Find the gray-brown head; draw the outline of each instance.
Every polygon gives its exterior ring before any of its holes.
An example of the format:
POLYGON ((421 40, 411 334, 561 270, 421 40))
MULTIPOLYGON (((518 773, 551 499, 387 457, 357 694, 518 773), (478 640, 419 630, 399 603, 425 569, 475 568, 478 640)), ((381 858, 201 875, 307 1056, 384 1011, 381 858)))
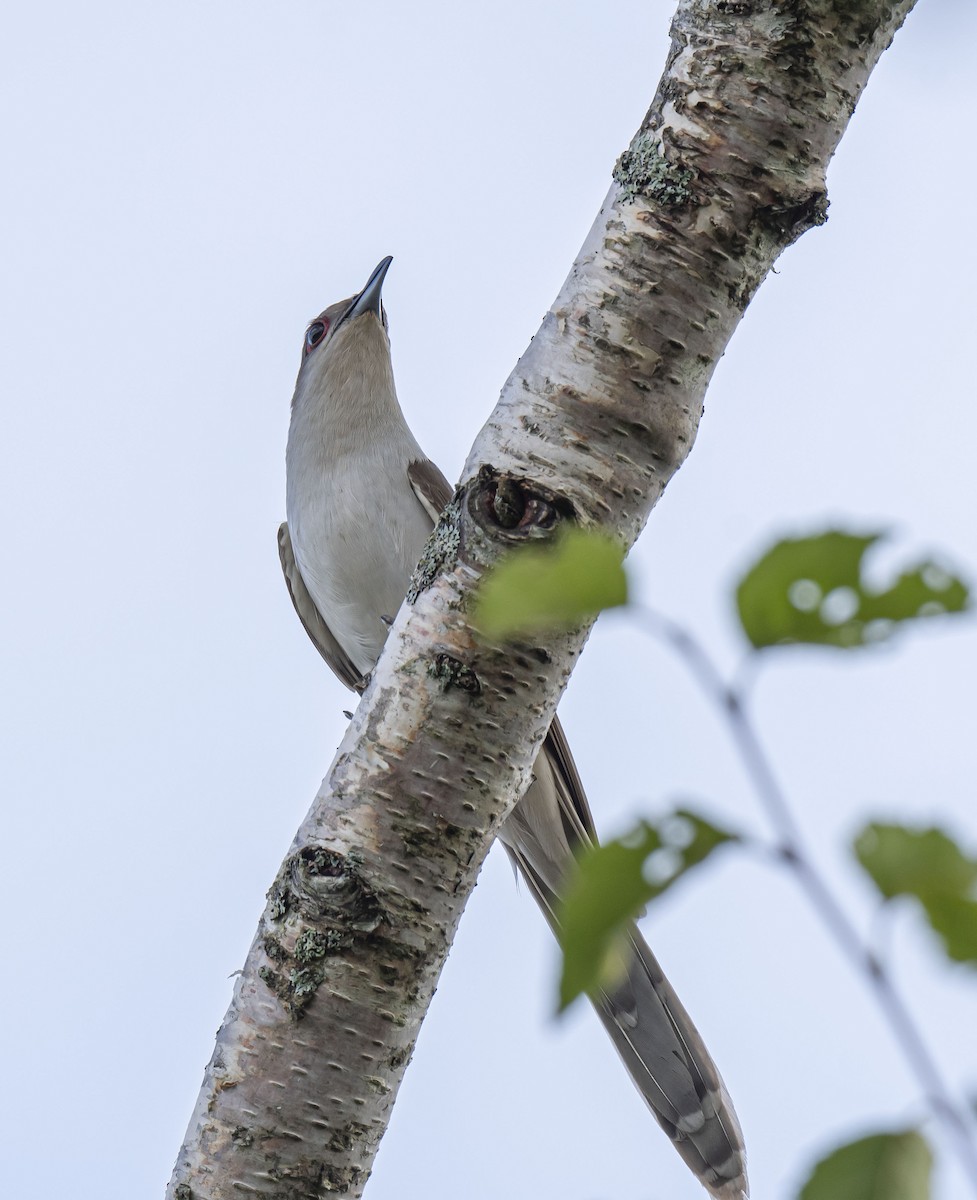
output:
POLYGON ((382 284, 392 260, 388 255, 374 269, 361 293, 327 307, 307 328, 303 343, 303 356, 292 401, 292 419, 290 427, 290 449, 310 439, 331 444, 337 452, 351 444, 368 448, 381 430, 396 430, 399 441, 417 447, 406 425, 396 395, 386 316, 381 299, 382 284))
POLYGON ((375 268, 361 292, 328 307, 307 326, 303 341, 302 357, 293 404, 307 391, 344 390, 354 381, 363 386, 389 383, 392 389, 392 374, 386 316, 381 297, 383 281, 393 259, 388 255, 375 268))

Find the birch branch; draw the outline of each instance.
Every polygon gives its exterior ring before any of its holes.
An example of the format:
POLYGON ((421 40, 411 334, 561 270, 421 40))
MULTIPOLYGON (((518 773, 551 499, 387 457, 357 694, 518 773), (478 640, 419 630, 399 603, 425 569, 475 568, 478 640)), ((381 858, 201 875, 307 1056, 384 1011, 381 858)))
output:
POLYGON ((787 245, 826 216, 825 170, 871 71, 914 0, 682 0, 673 22, 671 51, 652 106, 614 171, 614 183, 563 289, 513 373, 469 457, 458 493, 434 534, 362 703, 274 884, 216 1044, 167 1193, 170 1200, 217 1200, 251 1194, 282 1200, 361 1193, 465 902, 497 828, 522 790, 588 629, 541 638, 527 646, 484 647, 467 626, 466 605, 481 574, 513 545, 551 537, 566 521, 601 525, 631 544, 694 441, 708 381, 753 293, 787 245))

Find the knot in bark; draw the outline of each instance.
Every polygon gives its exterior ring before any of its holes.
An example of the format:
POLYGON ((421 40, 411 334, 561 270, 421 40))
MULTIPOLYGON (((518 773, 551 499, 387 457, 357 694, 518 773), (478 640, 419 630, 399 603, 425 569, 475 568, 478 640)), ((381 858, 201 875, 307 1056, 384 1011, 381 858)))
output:
POLYGON ((469 513, 481 529, 494 540, 517 542, 551 536, 562 521, 575 519, 574 506, 568 498, 549 489, 534 480, 501 473, 491 467, 483 466, 473 483, 469 495, 469 513))
POLYGON ((475 696, 481 693, 481 684, 475 671, 453 656, 443 652, 437 654, 429 669, 430 675, 439 681, 444 692, 454 687, 475 696))
POLYGON ((340 930, 371 933, 379 926, 382 918, 381 908, 375 893, 362 877, 353 855, 344 855, 326 847, 313 845, 305 847, 289 861, 287 872, 290 890, 298 908, 310 918, 340 930))

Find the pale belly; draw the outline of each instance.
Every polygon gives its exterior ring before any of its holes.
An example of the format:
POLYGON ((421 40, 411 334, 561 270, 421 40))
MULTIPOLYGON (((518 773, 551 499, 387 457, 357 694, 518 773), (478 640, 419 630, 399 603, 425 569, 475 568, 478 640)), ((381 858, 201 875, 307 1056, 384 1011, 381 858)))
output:
POLYGON ((388 622, 396 616, 407 590, 411 575, 433 525, 412 491, 404 469, 403 484, 397 497, 399 504, 383 503, 378 494, 388 494, 392 502, 394 489, 375 479, 350 481, 334 477, 298 504, 290 495, 286 513, 295 557, 304 581, 322 618, 357 669, 365 674, 374 667, 388 633, 388 622))

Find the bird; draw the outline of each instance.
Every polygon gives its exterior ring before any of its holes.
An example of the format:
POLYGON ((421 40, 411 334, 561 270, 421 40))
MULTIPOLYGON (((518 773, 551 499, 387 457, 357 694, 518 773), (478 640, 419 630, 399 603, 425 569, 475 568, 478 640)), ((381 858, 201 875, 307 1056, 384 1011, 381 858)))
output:
MULTIPOLYGON (((454 492, 441 472, 423 453, 406 422, 396 391, 382 288, 392 257, 379 262, 361 292, 328 307, 307 325, 292 404, 286 451, 286 521, 279 529, 279 554, 291 600, 307 633, 329 667, 348 688, 360 690, 376 663, 430 533, 454 492)), ((749 1196, 743 1135, 726 1087, 702 1039, 636 925, 628 928, 626 970, 621 981, 591 997, 598 1015, 642 1097, 696 1177, 716 1200, 745 1200, 749 1196)), ((598 842, 594 820, 558 716, 543 743, 528 790, 503 823, 498 836, 553 929, 558 932, 558 900, 580 849, 598 842)))

